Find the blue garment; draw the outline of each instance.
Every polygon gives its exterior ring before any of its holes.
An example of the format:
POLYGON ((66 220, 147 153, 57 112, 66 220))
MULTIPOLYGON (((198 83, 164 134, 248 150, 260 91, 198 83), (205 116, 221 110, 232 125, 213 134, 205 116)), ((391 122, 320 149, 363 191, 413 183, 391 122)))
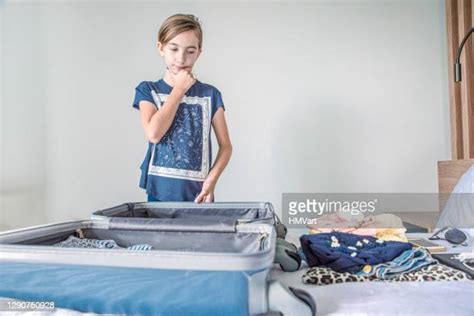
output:
POLYGON ((397 276, 401 273, 405 273, 417 270, 423 267, 438 262, 432 258, 428 251, 422 248, 417 248, 404 251, 401 255, 389 262, 380 264, 373 266, 367 266, 357 273, 357 275, 364 276, 375 276, 380 279, 386 279, 397 276))
POLYGON ((153 195, 149 194, 147 196, 147 201, 150 202, 160 202, 160 200, 156 199, 153 195))
POLYGON ((397 257, 405 251, 411 249, 412 245, 409 243, 393 241, 382 241, 370 236, 361 236, 347 233, 335 232, 330 233, 323 233, 308 235, 302 235, 300 238, 301 245, 307 262, 310 267, 319 266, 326 266, 337 272, 346 272, 355 273, 359 271, 366 265, 374 265, 390 261, 397 257))
MULTIPOLYGON (((140 168, 142 172, 140 180, 140 187, 146 190, 146 193, 161 201, 193 201, 201 191, 203 182, 209 173, 212 161, 211 136, 211 121, 219 107, 224 107, 221 94, 217 88, 197 80, 187 92, 179 106, 173 123, 157 145, 149 142, 146 155, 140 168)), ((144 81, 137 86, 133 104, 134 108, 139 109, 139 102, 145 100, 154 104, 160 109, 173 89, 162 78, 156 82, 144 81)))

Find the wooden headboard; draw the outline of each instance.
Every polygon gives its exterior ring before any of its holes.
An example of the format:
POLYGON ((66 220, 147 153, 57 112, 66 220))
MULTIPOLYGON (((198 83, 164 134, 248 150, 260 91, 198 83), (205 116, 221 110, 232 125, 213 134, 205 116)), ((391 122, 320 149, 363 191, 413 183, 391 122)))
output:
POLYGON ((439 199, 440 210, 443 210, 450 193, 451 193, 461 176, 474 164, 474 159, 467 159, 463 160, 438 161, 438 192, 447 194, 440 194, 440 201, 439 199))

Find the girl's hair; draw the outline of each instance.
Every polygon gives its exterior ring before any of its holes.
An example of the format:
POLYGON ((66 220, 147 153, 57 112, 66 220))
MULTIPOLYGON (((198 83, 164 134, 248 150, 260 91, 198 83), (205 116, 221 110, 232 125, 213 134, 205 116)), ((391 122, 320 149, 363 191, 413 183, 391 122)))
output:
POLYGON ((189 14, 176 14, 169 17, 163 22, 158 33, 158 41, 165 45, 173 38, 179 34, 190 30, 196 31, 195 32, 199 42, 199 48, 203 47, 202 46, 202 31, 199 19, 193 15, 189 14))

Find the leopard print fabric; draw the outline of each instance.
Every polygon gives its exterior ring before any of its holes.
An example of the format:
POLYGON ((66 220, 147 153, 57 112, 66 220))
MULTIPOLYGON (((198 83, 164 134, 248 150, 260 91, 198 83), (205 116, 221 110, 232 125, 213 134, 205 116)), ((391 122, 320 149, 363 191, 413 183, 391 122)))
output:
POLYGON ((307 284, 326 285, 339 283, 375 281, 380 282, 396 282, 413 281, 417 282, 428 281, 451 281, 470 280, 469 276, 465 273, 442 264, 433 264, 414 271, 400 274, 388 279, 380 279, 375 276, 360 276, 349 273, 339 273, 325 267, 313 267, 308 269, 302 277, 302 281, 307 284))

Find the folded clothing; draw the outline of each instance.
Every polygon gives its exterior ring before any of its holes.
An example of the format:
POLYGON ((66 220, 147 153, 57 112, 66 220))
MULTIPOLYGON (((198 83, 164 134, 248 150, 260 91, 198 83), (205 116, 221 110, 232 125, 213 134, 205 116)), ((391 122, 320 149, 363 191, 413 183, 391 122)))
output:
POLYGON ((340 283, 373 281, 380 282, 396 282, 413 281, 417 282, 428 281, 453 281, 470 280, 469 276, 463 272, 441 264, 431 264, 415 271, 405 273, 401 273, 389 279, 379 278, 376 275, 368 276, 357 275, 349 273, 338 273, 326 267, 317 267, 309 268, 302 277, 302 281, 306 284, 325 285, 340 283))
POLYGON ((339 232, 350 233, 358 235, 371 236, 388 241, 408 241, 405 234, 406 230, 401 219, 397 216, 392 214, 384 214, 363 216, 363 214, 353 215, 349 213, 334 213, 332 214, 327 214, 317 218, 317 223, 308 225, 309 230, 309 234, 326 233, 335 231, 339 232))
POLYGON ((86 248, 109 249, 118 249, 141 250, 149 250, 153 249, 153 246, 146 244, 141 244, 130 246, 126 248, 121 247, 113 240, 102 240, 83 238, 78 238, 74 236, 69 236, 68 239, 55 244, 53 246, 61 247, 78 248, 86 248))
POLYGON ((437 263, 437 261, 431 257, 430 253, 426 250, 422 248, 417 248, 404 251, 401 255, 389 262, 376 265, 373 266, 369 265, 364 266, 362 270, 356 273, 357 275, 364 276, 372 276, 374 275, 378 278, 382 279, 386 279, 391 278, 400 274, 400 273, 404 273, 417 270, 425 266, 432 264, 437 263))
POLYGON ((366 265, 373 265, 388 262, 401 255, 404 251, 412 249, 412 245, 409 243, 394 241, 385 241, 368 236, 360 236, 347 233, 334 232, 332 233, 324 233, 309 235, 302 235, 300 238, 301 245, 307 262, 310 267, 319 266, 326 266, 337 272, 346 272, 355 273, 359 271, 366 265))

